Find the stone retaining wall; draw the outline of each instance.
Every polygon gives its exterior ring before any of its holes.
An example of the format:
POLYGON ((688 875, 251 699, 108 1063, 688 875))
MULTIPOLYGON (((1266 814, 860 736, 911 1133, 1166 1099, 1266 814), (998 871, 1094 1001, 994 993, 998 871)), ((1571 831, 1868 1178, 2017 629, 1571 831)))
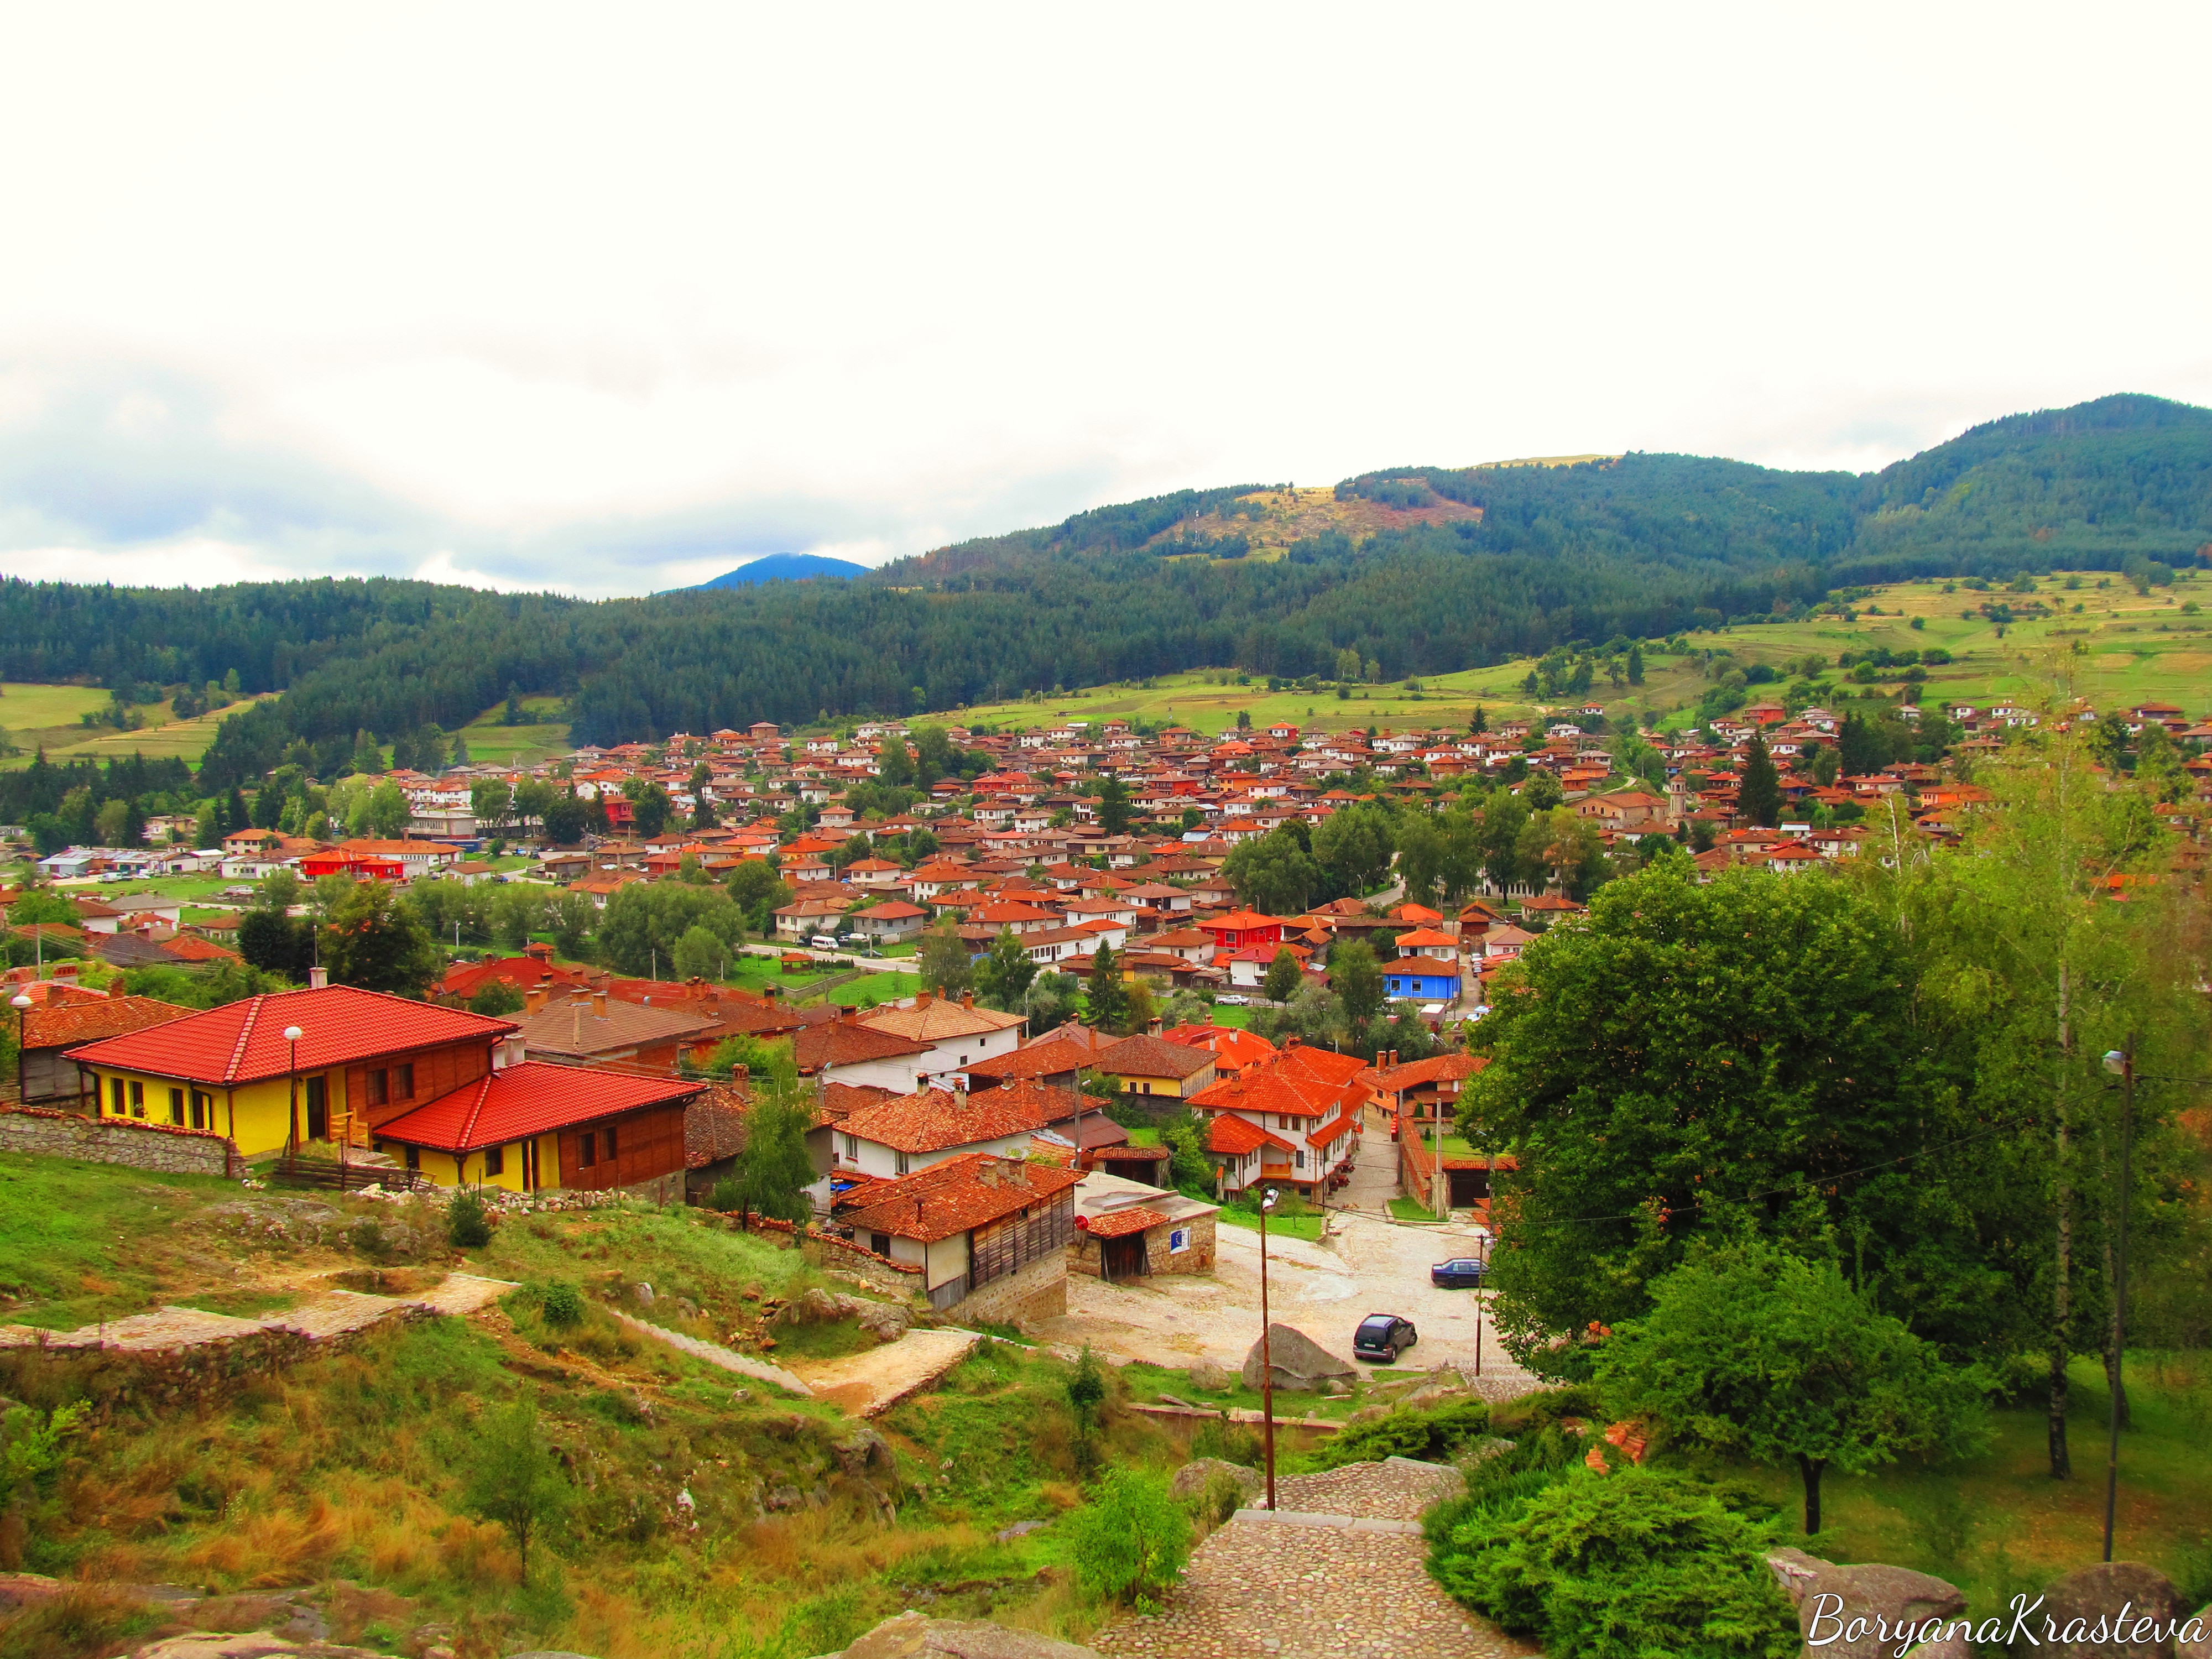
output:
POLYGON ((803 1242, 803 1254, 820 1266, 853 1277, 875 1289, 903 1300, 922 1291, 924 1271, 919 1265, 895 1262, 846 1240, 809 1231, 803 1242))
POLYGON ((1065 1316, 1067 1310, 1066 1251, 1056 1250, 977 1289, 946 1310, 949 1318, 968 1325, 985 1322, 1022 1326, 1030 1322, 1065 1316))
POLYGON ((244 1173, 246 1166, 232 1140, 220 1133, 124 1118, 94 1117, 41 1107, 0 1107, 0 1150, 111 1164, 172 1173, 201 1174, 234 1178, 244 1173))

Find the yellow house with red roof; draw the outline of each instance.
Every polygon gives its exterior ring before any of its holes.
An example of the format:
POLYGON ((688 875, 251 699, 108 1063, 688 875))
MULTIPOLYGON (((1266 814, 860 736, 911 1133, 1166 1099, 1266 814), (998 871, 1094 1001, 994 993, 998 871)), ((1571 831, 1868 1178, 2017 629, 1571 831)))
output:
POLYGON ((591 1067, 526 1061, 517 1022, 349 987, 320 987, 256 997, 67 1049, 79 1079, 79 1108, 88 1113, 205 1128, 228 1136, 249 1161, 288 1152, 336 1158, 341 1146, 389 1152, 441 1184, 495 1184, 524 1191, 549 1187, 627 1188, 683 1174, 683 1108, 702 1085, 675 1078, 638 1078, 591 1067))

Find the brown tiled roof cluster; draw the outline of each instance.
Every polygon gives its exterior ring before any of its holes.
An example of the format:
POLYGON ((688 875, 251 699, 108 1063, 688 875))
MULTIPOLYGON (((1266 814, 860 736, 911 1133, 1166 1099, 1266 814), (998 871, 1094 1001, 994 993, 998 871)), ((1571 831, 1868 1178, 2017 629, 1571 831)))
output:
POLYGON ((865 1206, 840 1213, 857 1231, 886 1233, 932 1243, 1029 1209, 1073 1188, 1081 1178, 1074 1170, 976 1152, 953 1158, 930 1168, 869 1189, 865 1206))
POLYGON ((59 1048, 141 1030, 187 1016, 198 1011, 147 997, 125 995, 72 1000, 29 1011, 24 1018, 24 1045, 28 1049, 59 1048))
MULTIPOLYGON (((1070 1092, 1022 1080, 984 1091, 971 1092, 932 1088, 850 1110, 843 1122, 846 1133, 908 1153, 926 1153, 1034 1131, 1070 1115, 1070 1092)), ((1088 1100, 1094 1109, 1103 1103, 1088 1100)))
POLYGON ((1187 1079, 1212 1067, 1215 1059, 1211 1051, 1164 1040, 1149 1034, 1129 1036, 1097 1054, 1090 1062, 1097 1070, 1115 1076, 1187 1079))

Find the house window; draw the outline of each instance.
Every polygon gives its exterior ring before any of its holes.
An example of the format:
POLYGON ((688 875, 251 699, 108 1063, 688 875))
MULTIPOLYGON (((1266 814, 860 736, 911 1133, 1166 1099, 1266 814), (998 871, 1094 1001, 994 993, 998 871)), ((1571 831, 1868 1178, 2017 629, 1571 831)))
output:
POLYGON ((870 1248, 876 1255, 888 1258, 890 1255, 892 1242, 890 1235, 872 1232, 870 1237, 870 1248))
POLYGON ((146 1115, 145 1106, 144 1086, 142 1081, 133 1080, 130 1083, 130 1101, 131 1115, 142 1119, 146 1115))
POLYGON ((122 1079, 115 1078, 109 1080, 111 1111, 115 1115, 123 1115, 125 1110, 125 1084, 122 1079))
POLYGON ((1293 1168, 1303 1170, 1305 1165, 1305 1152, 1302 1150, 1294 1151, 1293 1162, 1293 1168))
POLYGON ((596 1136, 593 1132, 584 1132, 580 1138, 579 1164, 580 1167, 592 1167, 597 1163, 596 1136))
POLYGON ((386 1070, 379 1068, 371 1070, 367 1073, 367 1088, 368 1103, 373 1107, 387 1103, 389 1097, 389 1077, 386 1070))
POLYGON ((404 1150, 404 1167, 410 1171, 417 1171, 420 1168, 420 1149, 410 1145, 404 1150))
POLYGON ((486 1150, 483 1155, 483 1176, 488 1179, 501 1176, 504 1172, 504 1146, 495 1146, 486 1150))
POLYGON ((842 1136, 844 1158, 849 1161, 858 1162, 858 1141, 856 1136, 848 1133, 842 1136))
POLYGON ((396 1066, 395 1084, 397 1097, 403 1100, 411 1099, 415 1093, 415 1066, 410 1061, 396 1066))
POLYGON ((211 1096, 203 1091, 194 1091, 191 1094, 190 1117, 190 1127, 201 1129, 212 1128, 213 1103, 211 1096))
POLYGON ((909 1157, 906 1152, 899 1152, 895 1154, 895 1170, 896 1174, 902 1176, 910 1173, 909 1157))
POLYGON ((182 1089, 171 1088, 169 1091, 170 1123, 181 1127, 185 1123, 185 1093, 182 1089))
POLYGON ((605 1130, 605 1149, 606 1157, 611 1162, 617 1157, 617 1129, 616 1126, 610 1124, 605 1130))

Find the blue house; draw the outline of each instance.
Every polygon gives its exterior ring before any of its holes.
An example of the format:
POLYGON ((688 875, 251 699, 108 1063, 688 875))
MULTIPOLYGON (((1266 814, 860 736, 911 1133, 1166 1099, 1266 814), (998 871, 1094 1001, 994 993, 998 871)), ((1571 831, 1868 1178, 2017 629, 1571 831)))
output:
POLYGON ((1423 957, 1405 957, 1382 963, 1388 997, 1428 1002, 1446 1002, 1457 999, 1461 991, 1461 970, 1456 962, 1423 957))

